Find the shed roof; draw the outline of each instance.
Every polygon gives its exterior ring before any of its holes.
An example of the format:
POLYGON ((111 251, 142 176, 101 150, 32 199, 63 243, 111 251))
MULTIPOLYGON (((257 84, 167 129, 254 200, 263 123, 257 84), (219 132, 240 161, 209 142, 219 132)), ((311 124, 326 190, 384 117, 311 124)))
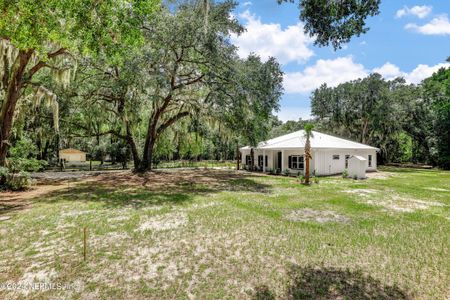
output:
POLYGON ((81 154, 86 153, 80 150, 71 148, 66 148, 68 149, 62 149, 59 151, 60 153, 71 154, 81 154))
MULTIPOLYGON (((313 131, 313 135, 311 138, 311 147, 314 149, 355 149, 374 150, 378 150, 378 148, 344 139, 315 131, 313 131)), ((305 143, 306 139, 304 135, 304 130, 301 130, 288 134, 259 143, 256 149, 289 149, 304 148, 305 143)), ((251 147, 248 146, 240 148, 241 150, 250 149, 251 147)))

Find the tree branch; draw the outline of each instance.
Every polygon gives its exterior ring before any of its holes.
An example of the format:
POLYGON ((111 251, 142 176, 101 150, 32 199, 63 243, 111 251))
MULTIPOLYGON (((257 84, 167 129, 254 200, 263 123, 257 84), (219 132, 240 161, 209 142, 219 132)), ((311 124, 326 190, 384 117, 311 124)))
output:
MULTIPOLYGON (((52 67, 43 61, 39 61, 36 65, 32 67, 28 73, 28 79, 31 79, 34 74, 38 71, 44 67, 52 67)), ((59 55, 65 54, 66 53, 66 49, 65 48, 61 48, 56 51, 48 53, 47 56, 48 59, 51 59, 59 55)))
POLYGON ((157 129, 157 133, 158 135, 160 134, 169 127, 176 122, 182 118, 190 115, 190 112, 186 111, 182 112, 180 112, 174 116, 170 118, 165 122, 157 129))

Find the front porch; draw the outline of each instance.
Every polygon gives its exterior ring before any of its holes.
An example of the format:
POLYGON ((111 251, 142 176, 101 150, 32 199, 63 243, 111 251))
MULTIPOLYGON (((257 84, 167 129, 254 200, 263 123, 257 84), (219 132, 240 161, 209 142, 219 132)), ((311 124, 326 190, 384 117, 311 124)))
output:
MULTIPOLYGON (((303 149, 273 149, 269 150, 263 149, 241 149, 241 161, 243 168, 250 171, 254 171, 275 174, 294 175, 296 176, 304 174, 304 153, 303 149)), ((312 165, 310 170, 314 170, 312 165)))

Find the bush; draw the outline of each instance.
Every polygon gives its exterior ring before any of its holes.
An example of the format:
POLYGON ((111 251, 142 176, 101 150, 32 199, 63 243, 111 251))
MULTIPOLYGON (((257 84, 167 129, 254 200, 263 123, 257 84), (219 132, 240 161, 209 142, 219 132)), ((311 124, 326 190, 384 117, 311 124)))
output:
POLYGON ((0 168, 0 188, 5 189, 14 190, 12 191, 24 190, 30 188, 33 182, 29 174, 30 173, 24 172, 22 171, 18 173, 14 173, 10 172, 7 168, 0 168))
POLYGON ((31 159, 27 158, 9 158, 8 161, 8 166, 10 170, 14 173, 21 172, 19 171, 34 172, 43 171, 48 164, 47 162, 43 160, 39 160, 32 158, 31 159))
POLYGON ((290 173, 288 169, 286 169, 283 171, 283 175, 288 176, 289 176, 290 173))
POLYGON ((319 178, 317 177, 312 178, 314 179, 314 183, 319 184, 319 178))
POLYGON ((354 181, 355 180, 359 179, 358 178, 356 174, 353 176, 354 181))
POLYGON ((343 178, 347 178, 348 176, 348 170, 346 169, 344 169, 343 173, 342 171, 342 176, 343 178))
POLYGON ((298 178, 301 183, 305 183, 305 178, 301 173, 298 177, 298 178))

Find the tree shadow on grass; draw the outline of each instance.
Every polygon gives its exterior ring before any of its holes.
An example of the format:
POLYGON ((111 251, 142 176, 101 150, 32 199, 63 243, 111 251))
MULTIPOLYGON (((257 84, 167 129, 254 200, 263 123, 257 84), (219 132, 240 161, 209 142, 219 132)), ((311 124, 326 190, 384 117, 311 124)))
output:
POLYGON ((103 204, 107 208, 115 208, 126 207, 138 209, 150 206, 158 206, 166 204, 174 205, 178 205, 193 199, 193 195, 167 191, 168 192, 162 192, 150 191, 139 188, 132 191, 123 190, 123 189, 104 186, 95 186, 83 184, 82 185, 71 188, 73 189, 58 192, 47 195, 45 198, 38 200, 39 202, 54 203, 61 201, 92 202, 98 202, 103 204))
POLYGON ((196 196, 206 195, 226 191, 270 193, 270 186, 256 181, 252 176, 231 172, 225 172, 207 171, 199 170, 201 171, 191 173, 183 172, 178 173, 170 172, 156 172, 145 175, 135 175, 130 173, 126 173, 122 176, 114 174, 96 177, 95 180, 71 186, 64 190, 57 191, 46 195, 38 201, 52 203, 65 200, 87 202, 101 202, 107 207, 113 208, 124 207, 131 207, 137 209, 149 206, 157 206, 165 204, 174 205, 178 205, 191 200, 196 196))
MULTIPOLYGON (((301 267, 297 265, 292 265, 288 273, 289 277, 288 285, 284 295, 280 298, 293 300, 304 299, 382 299, 386 300, 403 299, 411 299, 406 292, 395 286, 385 285, 379 280, 367 275, 364 275, 362 271, 353 271, 334 268, 327 268, 301 267)), ((266 285, 255 288, 254 299, 263 300, 275 299, 275 296, 266 285)))

